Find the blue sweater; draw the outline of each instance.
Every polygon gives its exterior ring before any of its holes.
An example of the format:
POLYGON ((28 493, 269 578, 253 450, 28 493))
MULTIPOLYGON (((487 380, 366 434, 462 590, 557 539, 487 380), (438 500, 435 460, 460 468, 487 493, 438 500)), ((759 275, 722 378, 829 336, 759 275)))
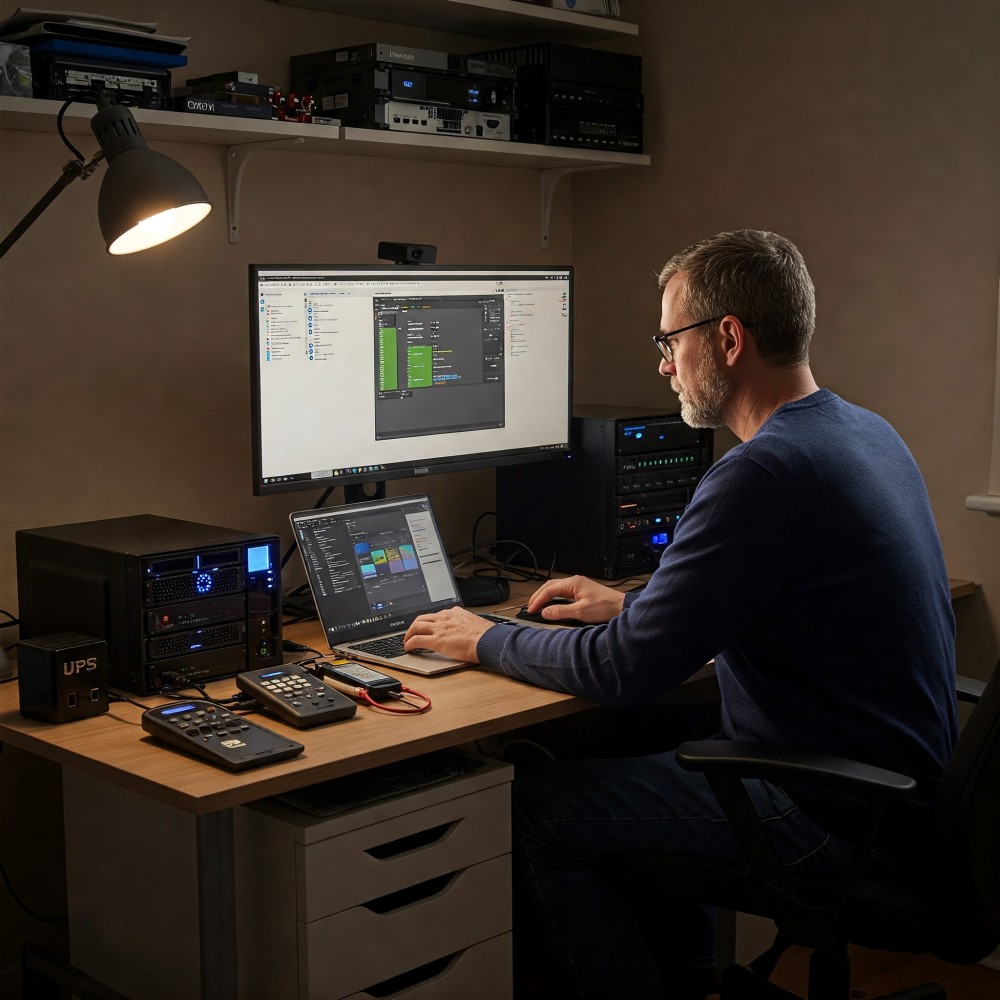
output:
POLYGON ((702 479, 647 587, 608 624, 560 631, 494 626, 479 640, 478 655, 482 665, 510 676, 610 705, 628 705, 663 698, 714 656, 721 693, 724 736, 830 752, 928 780, 928 793, 942 772, 956 737, 954 625, 947 574, 923 479, 908 449, 887 422, 824 389, 776 411, 753 438, 725 454, 702 479))

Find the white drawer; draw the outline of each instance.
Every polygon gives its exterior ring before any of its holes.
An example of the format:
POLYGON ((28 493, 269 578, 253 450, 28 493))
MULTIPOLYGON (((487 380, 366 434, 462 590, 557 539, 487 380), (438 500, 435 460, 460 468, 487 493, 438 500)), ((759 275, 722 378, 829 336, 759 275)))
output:
POLYGON ((396 895, 306 924, 299 923, 299 968, 300 1000, 335 1000, 361 992, 376 984, 505 933, 511 929, 511 868, 508 854, 453 874, 442 886, 435 879, 418 889, 430 895, 400 901, 396 895))
POLYGON ((510 852, 510 818, 509 785, 503 785, 416 811, 315 844, 296 846, 297 919, 311 922, 406 887, 510 852))
POLYGON ((513 990, 511 934, 507 933, 468 948, 438 961, 416 969, 411 974, 398 977, 396 982, 384 981, 371 991, 364 991, 353 994, 347 1000, 447 1000, 511 1000, 513 990))

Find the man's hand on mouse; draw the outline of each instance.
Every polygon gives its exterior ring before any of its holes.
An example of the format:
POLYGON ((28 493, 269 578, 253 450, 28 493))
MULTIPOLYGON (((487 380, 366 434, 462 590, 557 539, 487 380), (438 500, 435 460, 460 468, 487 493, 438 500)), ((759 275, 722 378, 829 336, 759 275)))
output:
POLYGON ((489 621, 462 608, 453 607, 437 613, 419 616, 411 623, 404 637, 404 648, 408 650, 415 649, 428 649, 443 655, 470 663, 478 663, 477 649, 478 639, 492 626, 489 621))
POLYGON ((532 594, 526 606, 527 612, 532 614, 541 610, 542 617, 548 621, 557 621, 565 619, 573 619, 589 624, 605 623, 621 613, 624 606, 624 594, 582 576, 574 576, 569 578, 548 581, 532 594), (557 598, 569 601, 544 607, 548 602, 557 598))

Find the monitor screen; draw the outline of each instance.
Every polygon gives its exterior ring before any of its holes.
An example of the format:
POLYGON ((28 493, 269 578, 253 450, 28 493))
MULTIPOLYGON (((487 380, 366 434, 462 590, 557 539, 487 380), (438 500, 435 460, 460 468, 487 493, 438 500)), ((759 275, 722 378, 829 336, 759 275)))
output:
POLYGON ((572 364, 572 268, 567 266, 378 266, 250 265, 254 491, 257 495, 366 483, 552 457, 569 449, 572 364))

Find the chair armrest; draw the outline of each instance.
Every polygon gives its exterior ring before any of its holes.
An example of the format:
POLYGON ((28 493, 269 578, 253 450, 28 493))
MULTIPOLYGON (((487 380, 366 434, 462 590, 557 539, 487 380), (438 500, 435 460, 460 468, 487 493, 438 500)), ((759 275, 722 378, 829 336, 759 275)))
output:
POLYGON ((975 704, 979 701, 986 687, 986 682, 963 676, 959 674, 956 678, 956 692, 958 700, 975 704))
POLYGON ((776 781, 795 780, 824 786, 862 798, 885 802, 906 800, 917 791, 916 779, 867 764, 831 755, 746 741, 704 740, 686 742, 677 749, 676 756, 679 764, 687 770, 744 778, 762 778, 776 781))

